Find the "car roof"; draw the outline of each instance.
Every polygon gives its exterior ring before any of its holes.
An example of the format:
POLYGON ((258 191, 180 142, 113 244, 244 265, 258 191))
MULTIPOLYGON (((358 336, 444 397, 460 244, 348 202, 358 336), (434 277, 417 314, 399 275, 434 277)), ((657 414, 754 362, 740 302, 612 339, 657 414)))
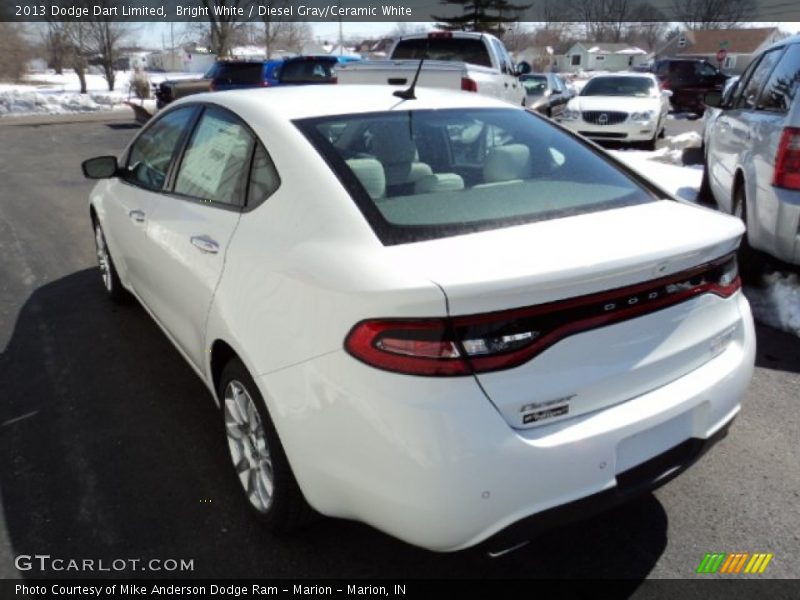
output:
POLYGON ((404 101, 393 95, 394 91, 404 88, 380 85, 331 85, 273 87, 205 93, 190 96, 176 101, 174 105, 190 104, 194 102, 209 102, 233 109, 245 108, 250 112, 257 111, 275 115, 287 120, 346 114, 407 110, 458 108, 516 108, 508 103, 486 96, 467 92, 425 88, 416 89, 417 99, 404 101))
POLYGON ((782 39, 777 41, 771 45, 759 54, 762 54, 774 48, 781 47, 787 45, 795 44, 800 43, 800 34, 796 34, 782 39))

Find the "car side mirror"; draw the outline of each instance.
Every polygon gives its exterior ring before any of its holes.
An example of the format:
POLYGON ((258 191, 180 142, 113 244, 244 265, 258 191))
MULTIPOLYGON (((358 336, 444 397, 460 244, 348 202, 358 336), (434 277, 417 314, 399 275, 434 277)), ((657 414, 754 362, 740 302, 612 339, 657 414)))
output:
POLYGON ((550 94, 553 96, 561 95, 562 93, 562 91, 560 90, 555 89, 551 90, 550 94))
POLYGON ((101 156, 86 160, 82 164, 82 169, 85 177, 89 179, 107 179, 117 176, 119 170, 116 156, 101 156))
POLYGON ((719 91, 708 91, 704 96, 704 104, 709 107, 718 108, 722 107, 722 93, 719 91))
POLYGON ((662 96, 669 98, 673 96, 673 92, 670 90, 662 90, 661 93, 662 96))
POLYGON ((523 61, 518 63, 516 68, 516 72, 517 76, 529 74, 532 70, 531 66, 527 61, 523 61))

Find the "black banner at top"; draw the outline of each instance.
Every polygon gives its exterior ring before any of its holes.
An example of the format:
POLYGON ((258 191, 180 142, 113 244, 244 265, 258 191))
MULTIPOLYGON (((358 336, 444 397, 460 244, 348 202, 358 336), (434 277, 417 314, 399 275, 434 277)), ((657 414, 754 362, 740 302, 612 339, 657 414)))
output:
MULTIPOLYGON (((434 0, 143 0, 3 0, 0 10, 0 21, 15 22, 77 21, 84 20, 148 22, 206 22, 213 20, 258 22, 268 20, 315 22, 436 22, 439 18, 462 15, 464 10, 463 5, 434 0)), ((721 5, 703 0, 606 0, 588 1, 523 0, 508 2, 507 14, 523 22, 638 22, 655 21, 684 22, 702 17, 705 6, 713 4, 727 14, 713 14, 718 21, 745 22, 800 22, 800 3, 795 0, 729 0, 721 5)))

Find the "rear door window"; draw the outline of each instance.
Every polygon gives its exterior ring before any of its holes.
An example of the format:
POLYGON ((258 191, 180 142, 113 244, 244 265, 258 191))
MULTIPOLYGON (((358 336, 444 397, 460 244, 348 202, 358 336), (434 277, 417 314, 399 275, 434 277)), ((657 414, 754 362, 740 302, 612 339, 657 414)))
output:
POLYGON ((798 84, 800 80, 800 44, 796 44, 789 47, 774 70, 761 93, 758 103, 758 108, 760 109, 782 113, 788 112, 797 94, 798 84))
POLYGON ((246 191, 254 141, 254 137, 241 122, 228 112, 215 108, 207 108, 194 131, 183 157, 174 187, 175 193, 203 201, 235 206, 243 205, 246 191))
POLYGON ((218 81, 229 83, 256 83, 262 81, 263 63, 225 63, 218 68, 214 78, 218 81))

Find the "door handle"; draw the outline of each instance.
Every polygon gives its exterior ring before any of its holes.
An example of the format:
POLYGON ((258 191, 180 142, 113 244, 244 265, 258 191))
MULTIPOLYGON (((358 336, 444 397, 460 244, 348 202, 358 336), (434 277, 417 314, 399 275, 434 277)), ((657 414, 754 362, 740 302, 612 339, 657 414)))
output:
POLYGON ((504 84, 507 89, 509 87, 509 85, 507 82, 504 84))
POLYGON ((136 209, 129 211, 129 216, 134 222, 141 223, 145 221, 145 213, 141 210, 136 209))
POLYGON ((196 247, 203 252, 211 254, 215 254, 219 252, 219 244, 214 240, 206 235, 202 235, 198 236, 192 236, 189 241, 196 247))

